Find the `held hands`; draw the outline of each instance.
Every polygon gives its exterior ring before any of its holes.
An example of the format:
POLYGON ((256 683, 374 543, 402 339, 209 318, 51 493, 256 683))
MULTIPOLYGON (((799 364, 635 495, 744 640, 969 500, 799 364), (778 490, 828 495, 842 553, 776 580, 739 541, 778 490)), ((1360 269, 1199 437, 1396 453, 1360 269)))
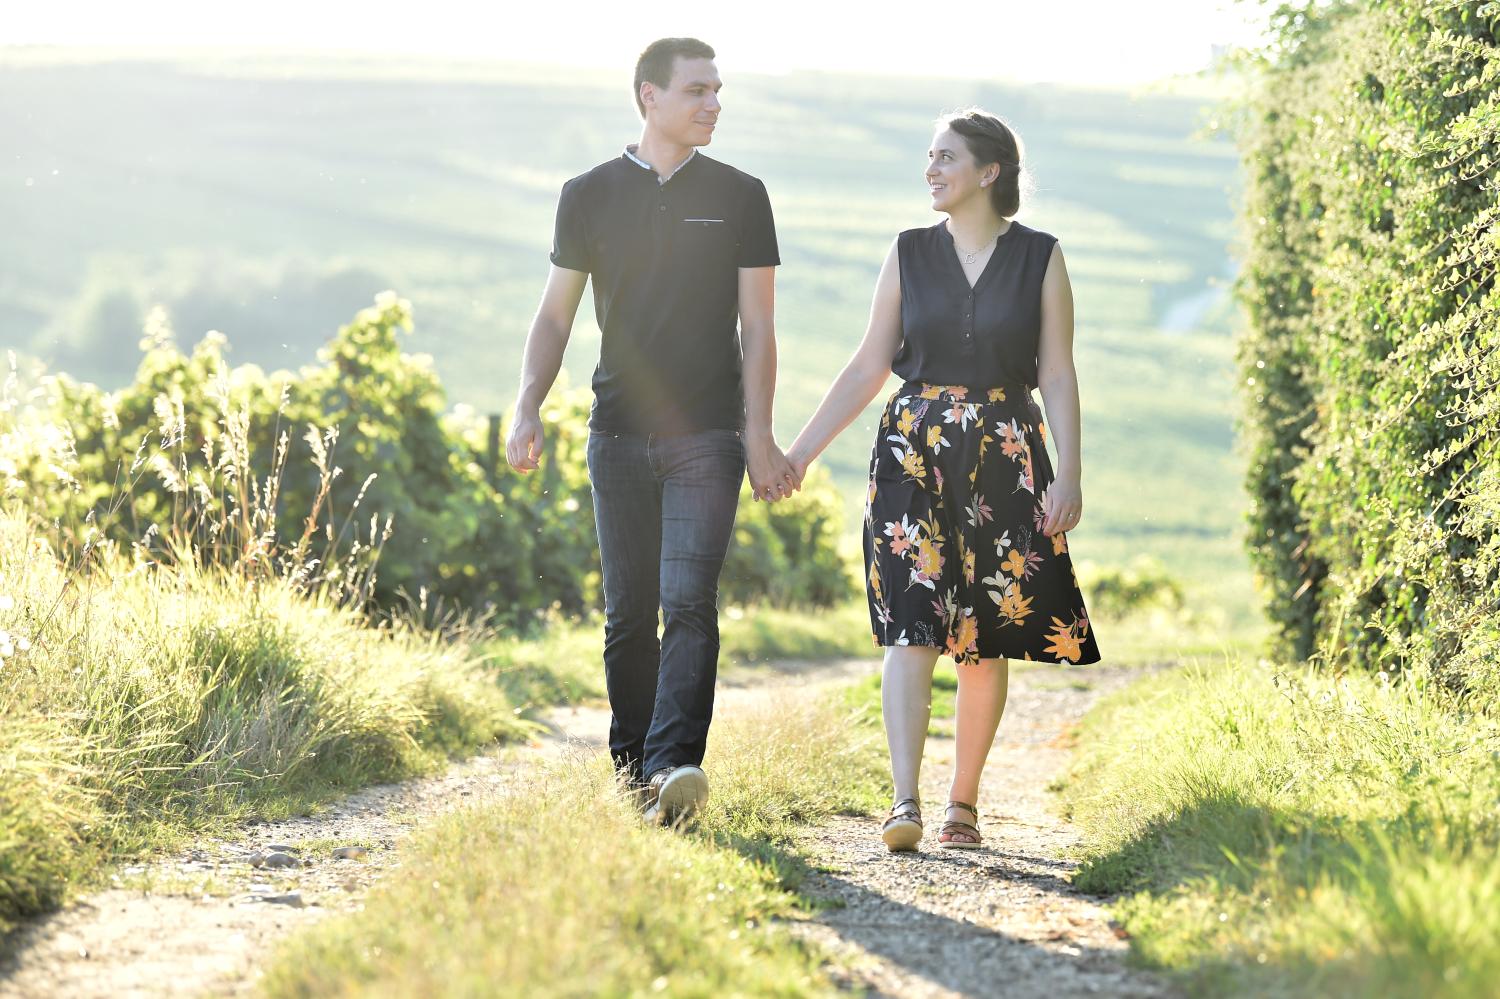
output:
POLYGON ((746 435, 746 451, 747 465, 753 500, 773 503, 789 497, 800 489, 802 477, 794 468, 782 451, 770 436, 746 435))
POLYGON ((536 470, 545 448, 545 442, 542 423, 538 411, 523 411, 518 408, 506 444, 506 458, 512 468, 524 474, 536 470))
POLYGON ((1082 509, 1081 491, 1078 474, 1063 473, 1056 477, 1043 496, 1043 510, 1044 516, 1041 529, 1043 534, 1049 536, 1071 530, 1080 522, 1082 509))

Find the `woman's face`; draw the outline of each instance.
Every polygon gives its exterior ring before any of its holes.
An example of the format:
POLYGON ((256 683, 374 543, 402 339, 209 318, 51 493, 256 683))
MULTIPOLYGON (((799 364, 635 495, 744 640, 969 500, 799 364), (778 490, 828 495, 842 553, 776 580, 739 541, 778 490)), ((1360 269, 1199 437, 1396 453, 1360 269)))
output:
POLYGON ((994 164, 981 169, 970 151, 965 139, 950 128, 944 127, 935 134, 928 151, 928 163, 925 175, 931 194, 933 210, 950 213, 973 197, 988 196, 987 187, 980 184, 996 172, 994 164))

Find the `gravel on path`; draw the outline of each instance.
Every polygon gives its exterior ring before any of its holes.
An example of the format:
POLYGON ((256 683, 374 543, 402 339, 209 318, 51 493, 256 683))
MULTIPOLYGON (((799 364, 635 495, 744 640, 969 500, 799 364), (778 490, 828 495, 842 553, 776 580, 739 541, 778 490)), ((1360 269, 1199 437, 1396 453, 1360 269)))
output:
POLYGON ((922 774, 924 838, 917 852, 890 853, 879 838, 880 818, 842 818, 804 833, 799 846, 815 869, 800 890, 824 903, 810 920, 794 924, 797 930, 835 956, 834 978, 845 986, 903 999, 957 996, 1060 999, 1071 996, 1158 997, 1177 994, 1157 976, 1125 966, 1128 942, 1098 900, 1074 890, 1068 878, 1077 865, 1068 855, 1079 834, 1056 814, 1047 787, 1069 764, 1073 729, 1095 699, 1142 676, 1140 670, 1033 666, 1013 671, 1007 708, 981 784, 980 825, 985 844, 980 850, 942 850, 936 845, 955 754, 952 739, 929 737, 922 774))

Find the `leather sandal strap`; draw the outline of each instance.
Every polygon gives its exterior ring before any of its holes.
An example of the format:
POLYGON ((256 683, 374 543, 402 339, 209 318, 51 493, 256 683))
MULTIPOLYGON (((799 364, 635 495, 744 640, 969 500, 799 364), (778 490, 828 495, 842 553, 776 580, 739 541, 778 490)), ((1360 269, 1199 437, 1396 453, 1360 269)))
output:
POLYGON ((920 827, 923 823, 916 798, 903 798, 896 802, 892 809, 890 814, 883 824, 882 828, 888 828, 893 822, 913 822, 920 827))
POLYGON ((975 815, 976 819, 980 818, 976 806, 954 800, 947 801, 947 808, 960 808, 968 811, 975 815))

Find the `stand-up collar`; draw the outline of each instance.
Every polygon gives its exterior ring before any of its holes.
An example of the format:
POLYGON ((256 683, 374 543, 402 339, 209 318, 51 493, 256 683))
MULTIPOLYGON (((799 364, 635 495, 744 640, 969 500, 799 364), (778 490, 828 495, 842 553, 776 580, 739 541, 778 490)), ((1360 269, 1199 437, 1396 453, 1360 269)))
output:
MULTIPOLYGON (((640 167, 655 174, 655 170, 651 165, 637 156, 638 144, 630 144, 625 147, 624 156, 640 167)), ((696 155, 696 149, 692 149, 686 158, 664 177, 657 174, 657 180, 659 184, 664 184, 684 168, 696 155)))

